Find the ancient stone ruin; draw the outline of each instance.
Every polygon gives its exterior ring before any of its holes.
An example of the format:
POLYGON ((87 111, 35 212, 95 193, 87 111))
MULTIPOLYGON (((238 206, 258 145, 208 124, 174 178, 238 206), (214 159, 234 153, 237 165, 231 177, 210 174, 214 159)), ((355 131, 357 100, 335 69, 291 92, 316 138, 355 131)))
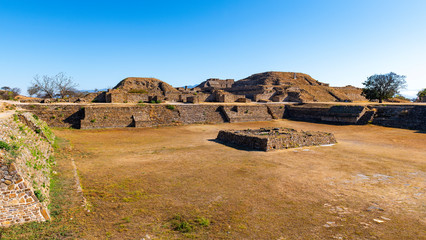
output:
POLYGON ((322 132, 307 132, 301 131, 299 132, 293 129, 287 128, 262 128, 253 130, 252 129, 242 130, 222 130, 218 133, 217 140, 224 143, 239 147, 265 151, 310 146, 332 144, 336 143, 336 139, 332 133, 322 132))
POLYGON ((50 188, 50 179, 53 149, 51 147, 54 137, 45 123, 34 117, 28 113, 18 114, 18 115, 0 118, 0 222, 0 227, 6 227, 11 225, 35 221, 41 221, 50 220, 48 207, 50 200, 49 196, 50 188))
MULTIPOLYGON (((367 101, 361 94, 361 89, 352 86, 340 87, 331 87, 327 84, 318 81, 306 74, 291 72, 265 72, 254 74, 242 80, 210 78, 191 88, 185 87, 173 87, 165 82, 155 78, 129 77, 122 80, 112 89, 107 90, 94 93, 89 93, 84 97, 64 99, 38 99, 38 102, 42 101, 43 103, 59 101, 76 102, 111 103, 126 103, 173 102, 193 103, 208 102, 224 102, 228 103, 237 102, 339 102, 367 101)), ((29 99, 21 101, 32 102, 37 102, 37 99, 29 99)))

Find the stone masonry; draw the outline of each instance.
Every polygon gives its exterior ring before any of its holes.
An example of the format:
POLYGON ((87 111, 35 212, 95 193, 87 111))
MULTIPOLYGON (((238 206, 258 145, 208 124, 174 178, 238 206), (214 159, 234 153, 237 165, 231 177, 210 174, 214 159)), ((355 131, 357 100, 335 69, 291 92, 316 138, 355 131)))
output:
POLYGON ((44 221, 50 219, 49 213, 47 207, 49 203, 50 177, 51 157, 53 150, 46 136, 51 139, 53 134, 45 132, 47 125, 43 125, 41 121, 37 119, 29 119, 33 116, 27 112, 21 118, 35 123, 34 127, 36 131, 24 124, 17 115, 4 119, 0 119, 0 142, 1 140, 0 152, 0 226, 5 227, 16 224, 34 221, 44 221))
POLYGON ((254 130, 249 129, 245 130, 223 130, 218 133, 217 140, 222 142, 241 147, 259 150, 266 151, 299 147, 318 145, 332 144, 336 143, 336 139, 332 133, 320 132, 305 132, 303 131, 299 132, 293 129, 285 128, 263 128, 254 130))

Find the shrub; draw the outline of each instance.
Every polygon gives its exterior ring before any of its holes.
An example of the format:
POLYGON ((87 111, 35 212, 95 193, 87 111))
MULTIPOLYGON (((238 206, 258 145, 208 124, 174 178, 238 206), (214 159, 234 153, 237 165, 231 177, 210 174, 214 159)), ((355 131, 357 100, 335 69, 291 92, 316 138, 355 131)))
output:
POLYGON ((3 150, 9 151, 11 148, 6 142, 0 141, 0 149, 5 149, 3 150))
POLYGON ((93 119, 89 121, 92 123, 96 122, 96 119, 93 119))
POLYGON ((175 106, 173 105, 167 105, 166 108, 172 110, 176 109, 175 108, 175 106))
POLYGON ((40 202, 43 202, 45 199, 44 195, 42 194, 40 190, 36 190, 35 189, 34 194, 40 202))
POLYGON ((39 120, 38 116, 34 114, 33 113, 33 117, 35 120, 39 120))
POLYGON ((186 233, 192 231, 193 227, 189 222, 183 219, 180 215, 176 215, 176 216, 172 218, 171 225, 172 229, 176 231, 183 232, 181 233, 186 233))
POLYGON ((209 219, 202 217, 200 218, 198 218, 197 221, 200 225, 204 227, 208 227, 210 224, 210 223, 209 219))
POLYGON ((148 91, 141 89, 132 89, 127 92, 132 93, 138 93, 147 94, 148 92, 148 91))

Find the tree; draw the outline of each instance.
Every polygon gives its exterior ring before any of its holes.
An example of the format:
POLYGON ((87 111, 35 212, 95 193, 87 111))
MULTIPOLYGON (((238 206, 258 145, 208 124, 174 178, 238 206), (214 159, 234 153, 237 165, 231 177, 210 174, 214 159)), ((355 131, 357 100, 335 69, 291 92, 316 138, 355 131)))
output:
POLYGON ((0 88, 2 89, 0 90, 4 90, 0 92, 0 99, 11 100, 15 99, 16 95, 17 97, 21 91, 21 89, 17 88, 11 88, 7 86, 4 86, 0 88))
POLYGON ((424 97, 426 97, 426 88, 425 88, 421 90, 417 93, 417 95, 419 98, 424 97))
POLYGON ((379 74, 373 75, 367 78, 367 81, 363 82, 364 87, 362 93, 368 100, 378 99, 380 104, 384 100, 392 97, 400 91, 398 90, 405 88, 406 84, 405 80, 406 76, 400 75, 391 72, 387 74, 379 74))
POLYGON ((77 93, 76 87, 79 86, 73 82, 71 77, 66 76, 64 73, 61 72, 53 76, 44 75, 41 77, 38 75, 34 76, 34 79, 31 85, 28 89, 28 94, 32 96, 32 95, 36 95, 37 97, 46 98, 53 98, 58 97, 63 98, 73 96, 77 93))

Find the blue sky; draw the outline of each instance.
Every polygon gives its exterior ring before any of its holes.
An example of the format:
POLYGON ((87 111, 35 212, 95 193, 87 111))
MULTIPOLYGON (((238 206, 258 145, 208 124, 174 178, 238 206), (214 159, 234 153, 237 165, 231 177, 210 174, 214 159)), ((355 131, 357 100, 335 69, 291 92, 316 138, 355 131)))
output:
POLYGON ((34 75, 52 75, 62 71, 73 78, 81 89, 110 88, 126 77, 155 77, 175 86, 193 85, 211 77, 242 79, 254 73, 269 71, 305 72, 318 80, 336 86, 352 85, 362 87, 362 83, 369 75, 391 71, 407 76, 408 87, 403 94, 413 97, 417 91, 426 86, 426 1, 422 0, 290 0, 263 0, 167 1, 163 0, 135 1, 56 1, 0 0, 0 86, 21 87, 25 93, 34 75))

